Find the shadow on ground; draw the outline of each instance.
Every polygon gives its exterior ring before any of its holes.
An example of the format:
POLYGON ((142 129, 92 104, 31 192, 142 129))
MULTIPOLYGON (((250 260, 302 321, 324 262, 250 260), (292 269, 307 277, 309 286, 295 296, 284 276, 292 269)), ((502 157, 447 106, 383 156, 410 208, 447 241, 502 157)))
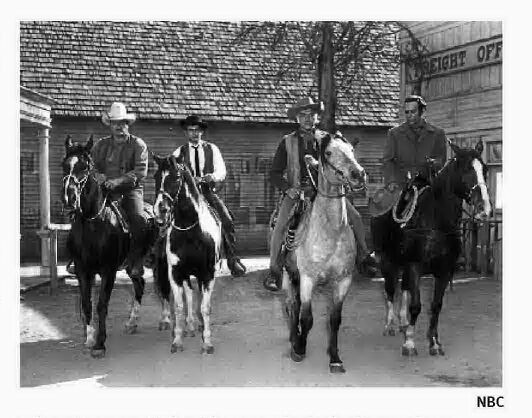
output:
POLYGON ((301 364, 293 363, 289 357, 288 332, 282 308, 283 294, 272 294, 261 287, 262 270, 256 270, 243 277, 234 279, 226 275, 217 278, 213 307, 213 337, 215 352, 212 356, 200 354, 201 338, 198 334, 185 340, 185 352, 170 355, 171 331, 159 331, 157 327, 160 309, 151 284, 147 285, 138 333, 134 335, 125 334, 123 325, 127 318, 130 299, 130 286, 125 282, 115 287, 109 307, 107 353, 104 359, 94 361, 82 345, 83 331, 77 308, 77 286, 63 285, 55 296, 49 296, 47 288, 36 289, 25 294, 25 300, 21 302, 20 333, 20 382, 22 387, 53 385, 65 386, 77 385, 121 387, 126 386, 417 386, 466 387, 502 386, 501 283, 490 279, 455 284, 455 291, 446 295, 440 322, 440 335, 447 355, 440 357, 429 357, 425 337, 432 290, 432 279, 423 280, 421 291, 423 308, 418 324, 416 336, 419 354, 416 358, 404 358, 399 354, 403 336, 385 337, 381 333, 384 317, 382 283, 364 279, 355 282, 345 302, 339 342, 340 352, 347 371, 346 375, 331 375, 328 371, 328 359, 326 355, 326 339, 328 290, 320 290, 313 301, 314 325, 309 338, 307 357, 301 364))

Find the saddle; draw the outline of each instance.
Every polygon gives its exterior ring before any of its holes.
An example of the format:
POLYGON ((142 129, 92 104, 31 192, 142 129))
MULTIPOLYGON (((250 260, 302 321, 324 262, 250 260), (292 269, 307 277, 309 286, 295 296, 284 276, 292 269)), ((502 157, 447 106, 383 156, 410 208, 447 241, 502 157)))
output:
MULTIPOLYGON (((120 203, 121 199, 112 199, 108 200, 107 204, 115 214, 117 218, 118 223, 124 233, 129 234, 130 230, 129 228, 129 224, 125 210, 121 207, 120 203)), ((146 202, 142 202, 144 203, 143 210, 144 216, 148 222, 154 222, 155 217, 152 205, 146 202)))

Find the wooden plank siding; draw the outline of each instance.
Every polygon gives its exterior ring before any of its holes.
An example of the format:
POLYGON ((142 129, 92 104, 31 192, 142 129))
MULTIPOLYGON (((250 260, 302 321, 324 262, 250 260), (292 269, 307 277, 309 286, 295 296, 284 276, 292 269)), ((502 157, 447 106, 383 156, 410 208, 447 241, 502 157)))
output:
MULTIPOLYGON (((274 189, 269 180, 269 172, 276 148, 283 135, 294 129, 295 125, 284 124, 211 122, 205 138, 211 140, 219 146, 227 166, 227 177, 225 186, 220 195, 235 216, 238 242, 242 254, 267 253, 267 234, 269 218, 278 197, 278 191, 274 189)), ((64 151, 64 140, 69 133, 75 141, 85 142, 92 132, 97 139, 108 134, 107 128, 98 120, 90 119, 54 118, 50 141, 51 218, 53 223, 68 223, 68 218, 61 214, 60 192, 62 175, 61 162, 64 151)), ((360 142, 356 149, 359 160, 369 173, 369 193, 356 196, 355 201, 358 206, 367 206, 367 197, 382 184, 382 176, 380 159, 386 134, 386 128, 360 128, 346 127, 341 130, 347 138, 359 137, 360 142)), ((160 154, 167 154, 186 142, 183 132, 177 123, 168 121, 150 121, 138 120, 130 129, 131 133, 144 139, 151 151, 160 154)), ((24 196, 24 213, 36 213, 34 218, 21 217, 21 227, 25 239, 34 234, 38 226, 38 175, 34 174, 35 192, 30 200, 24 196)), ((154 163, 150 158, 148 178, 145 183, 145 200, 153 203, 155 194, 153 175, 155 171, 154 163)), ((66 234, 60 234, 58 240, 58 255, 61 260, 66 257, 65 248, 66 234)), ((36 141, 30 135, 21 137, 21 150, 37 146, 36 141)), ((23 179, 24 191, 21 195, 26 193, 30 183, 29 174, 25 173, 23 179)), ((21 257, 26 258, 34 258, 39 254, 21 250, 21 257)), ((366 213, 366 226, 370 222, 366 213)), ((365 214, 366 210, 362 207, 361 212, 365 214)))
MULTIPOLYGON (((502 22, 410 22, 410 28, 426 47, 432 56, 468 50, 468 54, 473 53, 472 60, 462 68, 455 68, 451 71, 442 71, 429 77, 428 82, 423 83, 422 94, 428 102, 427 118, 430 122, 445 129, 448 138, 459 145, 466 146, 474 146, 480 138, 484 143, 484 158, 489 168, 487 182, 493 204, 497 199, 497 177, 502 172, 502 54, 490 60, 479 49, 497 41, 502 53, 502 22)), ((495 208, 494 217, 491 221, 497 227, 486 242, 478 242, 478 245, 488 245, 485 259, 478 259, 471 267, 483 273, 487 270, 494 273, 496 277, 501 278, 502 250, 502 208, 495 208)), ((411 84, 402 81, 401 90, 401 97, 411 93, 411 84)), ((481 237, 476 237, 466 242, 466 248, 477 246, 476 239, 481 237)), ((401 79, 406 80, 406 70, 403 66, 401 79)))

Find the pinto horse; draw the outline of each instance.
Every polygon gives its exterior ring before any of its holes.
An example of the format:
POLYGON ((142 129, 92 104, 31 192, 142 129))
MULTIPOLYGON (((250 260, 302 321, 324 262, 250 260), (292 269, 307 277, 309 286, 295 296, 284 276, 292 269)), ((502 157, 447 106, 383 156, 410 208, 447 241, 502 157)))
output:
MULTIPOLYGON (((65 142, 65 156, 62 163, 64 175, 62 187, 62 206, 71 213, 71 229, 67 241, 67 248, 75 263, 80 293, 82 317, 85 328, 85 345, 90 348, 92 357, 100 358, 105 356, 106 322, 108 307, 117 272, 125 261, 128 254, 130 243, 129 233, 124 231, 116 213, 108 205, 108 196, 102 190, 92 173, 93 163, 90 153, 93 143, 92 134, 85 145, 73 143, 69 135, 65 142), (100 274, 101 283, 97 307, 98 323, 95 327, 91 297, 95 274, 100 274)), ((126 332, 135 332, 138 313, 144 290, 144 278, 132 278, 134 290, 134 297, 129 319, 126 325, 126 332)), ((145 244, 146 253, 156 234, 154 229, 146 230, 145 244)))
POLYGON ((345 192, 345 185, 359 186, 361 180, 365 182, 365 172, 355 158, 354 149, 342 136, 329 134, 321 139, 318 171, 317 194, 311 208, 305 214, 296 232, 295 249, 287 254, 285 261, 285 267, 288 274, 283 276, 283 287, 286 291, 285 309, 288 315, 292 360, 299 362, 303 360, 306 353, 307 337, 313 325, 312 302, 312 294, 315 286, 329 284, 332 288, 332 298, 329 308, 329 336, 328 342, 329 368, 332 373, 341 373, 345 372, 338 350, 338 332, 341 321, 342 306, 356 270, 357 245, 353 231, 348 222, 345 192))
POLYGON ((394 207, 381 216, 372 218, 371 227, 374 242, 382 242, 382 248, 375 249, 380 259, 380 266, 385 280, 386 312, 384 335, 395 335, 396 315, 394 311, 394 294, 399 275, 402 270, 400 321, 400 328, 404 335, 404 342, 402 346, 402 355, 410 356, 418 354, 414 339, 416 321, 421 310, 419 281, 421 273, 431 273, 435 276, 429 328, 427 334, 430 355, 443 355, 444 351, 438 335, 438 324, 444 293, 454 274, 456 262, 461 252, 460 221, 462 214, 462 205, 464 200, 475 205, 477 217, 485 218, 491 213, 491 206, 485 180, 487 169, 481 157, 483 145, 480 140, 474 149, 463 149, 450 143, 454 155, 436 175, 430 183, 418 176, 414 178, 414 198, 418 204, 403 218, 397 214, 398 208, 394 207))
POLYGON ((158 169, 155 175, 157 196, 154 206, 155 218, 158 223, 163 224, 169 223, 165 244, 167 264, 167 278, 166 291, 162 291, 163 298, 169 299, 171 294, 173 317, 171 352, 183 351, 183 336, 194 336, 197 320, 203 338, 202 353, 212 354, 214 349, 211 339, 211 327, 210 323, 211 301, 215 283, 215 273, 216 265, 219 261, 222 240, 220 220, 213 214, 205 199, 201 194, 189 169, 181 160, 173 156, 164 157, 154 156, 158 169), (186 324, 184 326, 184 299, 185 295, 187 307, 186 324), (193 286, 192 275, 196 278, 197 286, 193 286))

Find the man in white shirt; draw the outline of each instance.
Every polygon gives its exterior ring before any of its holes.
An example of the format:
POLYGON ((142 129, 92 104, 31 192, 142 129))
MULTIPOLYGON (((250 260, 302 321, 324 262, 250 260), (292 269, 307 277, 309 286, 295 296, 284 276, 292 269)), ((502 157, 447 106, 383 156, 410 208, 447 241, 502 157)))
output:
POLYGON ((236 277, 244 275, 246 271, 245 267, 236 255, 236 237, 233 219, 232 215, 221 199, 215 194, 216 185, 224 181, 226 176, 226 167, 219 148, 214 144, 201 139, 208 125, 199 117, 192 114, 180 123, 188 140, 188 144, 181 146, 174 151, 173 155, 177 157, 181 155, 189 167, 197 182, 200 190, 210 205, 215 209, 221 220, 224 240, 224 247, 228 266, 232 275, 236 277))

